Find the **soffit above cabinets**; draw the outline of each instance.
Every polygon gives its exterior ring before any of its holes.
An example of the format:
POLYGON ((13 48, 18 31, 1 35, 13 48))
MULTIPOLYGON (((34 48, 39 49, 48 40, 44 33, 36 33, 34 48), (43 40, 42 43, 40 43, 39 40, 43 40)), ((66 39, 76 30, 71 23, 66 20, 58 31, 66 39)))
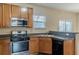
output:
POLYGON ((63 10, 72 12, 79 13, 79 3, 32 3, 32 5, 36 5, 41 6, 52 8, 63 10))

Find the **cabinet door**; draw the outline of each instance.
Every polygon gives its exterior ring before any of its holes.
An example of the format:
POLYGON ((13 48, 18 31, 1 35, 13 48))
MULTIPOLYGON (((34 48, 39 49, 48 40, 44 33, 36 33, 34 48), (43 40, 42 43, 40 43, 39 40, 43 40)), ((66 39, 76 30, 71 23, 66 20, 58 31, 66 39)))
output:
POLYGON ((0 4, 0 29, 2 26, 2 4, 0 4))
POLYGON ((28 12, 28 8, 21 8, 21 18, 23 18, 27 20, 28 22, 28 15, 29 17, 28 12))
POLYGON ((29 14, 28 26, 30 28, 32 28, 33 24, 32 25, 33 20, 32 22, 33 18, 33 9, 32 8, 28 8, 28 16, 29 14))
POLYGON ((0 56, 2 53, 2 46, 0 42, 0 56))
POLYGON ((51 38, 40 38, 39 45, 39 52, 42 53, 52 54, 52 42, 51 38))
POLYGON ((3 4, 3 27, 7 28, 5 27, 10 27, 10 23, 11 15, 11 5, 9 4, 3 4))
POLYGON ((12 5, 12 12, 11 17, 15 17, 19 18, 21 13, 21 11, 19 10, 21 10, 19 6, 15 5, 12 5))
POLYGON ((30 54, 37 54, 39 51, 39 40, 38 39, 40 38, 36 38, 32 37, 34 38, 31 37, 29 43, 29 50, 30 54))
POLYGON ((0 46, 1 50, 0 48, 1 52, 0 55, 10 55, 11 54, 10 45, 10 39, 4 38, 0 40, 0 46))
POLYGON ((74 55, 75 53, 75 41, 73 40, 65 40, 64 43, 64 55, 74 55))

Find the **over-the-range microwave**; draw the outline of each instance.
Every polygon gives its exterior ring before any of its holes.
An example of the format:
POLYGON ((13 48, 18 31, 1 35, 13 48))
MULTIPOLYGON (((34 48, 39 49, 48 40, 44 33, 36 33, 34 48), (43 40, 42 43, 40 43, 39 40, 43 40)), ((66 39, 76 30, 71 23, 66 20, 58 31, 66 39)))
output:
POLYGON ((11 18, 11 27, 23 27, 27 26, 27 20, 23 18, 11 18))

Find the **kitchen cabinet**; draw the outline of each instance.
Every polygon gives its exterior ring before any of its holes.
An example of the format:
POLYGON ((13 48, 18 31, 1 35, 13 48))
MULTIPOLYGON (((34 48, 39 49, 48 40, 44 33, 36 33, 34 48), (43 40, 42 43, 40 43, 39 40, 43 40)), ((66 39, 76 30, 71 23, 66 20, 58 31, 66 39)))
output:
POLYGON ((2 46, 0 44, 0 56, 2 53, 2 46))
POLYGON ((2 19, 3 22, 2 28, 3 26, 3 28, 7 28, 10 27, 11 14, 11 5, 9 4, 3 4, 2 7, 3 11, 3 15, 2 13, 3 17, 3 21, 2 19))
POLYGON ((64 55, 75 55, 75 41, 73 40, 65 40, 64 43, 63 48, 64 46, 64 55))
POLYGON ((31 28, 32 28, 33 24, 33 20, 32 22, 33 18, 33 8, 28 8, 29 19, 28 20, 28 27, 31 28))
POLYGON ((11 54, 10 45, 10 39, 8 38, 1 38, 0 41, 0 55, 10 55, 11 54))
POLYGON ((55 55, 75 55, 75 43, 74 39, 63 39, 65 40, 57 39, 58 38, 54 39, 53 44, 54 42, 53 47, 53 49, 52 52, 53 50, 52 54, 55 55))
POLYGON ((13 4, 11 8, 12 8, 11 12, 12 10, 11 15, 11 17, 15 17, 20 18, 21 14, 21 10, 20 6, 14 5, 13 4))
POLYGON ((25 8, 19 7, 21 6, 12 5, 12 13, 11 16, 12 14, 11 18, 12 17, 25 18, 23 19, 27 20, 27 27, 32 28, 32 20, 33 12, 33 8, 28 8, 30 7, 25 8))
POLYGON ((11 10, 11 5, 9 4, 0 4, 0 28, 5 28, 10 26, 10 22, 11 10))
POLYGON ((28 8, 30 7, 26 8, 22 8, 22 7, 16 5, 12 5, 12 10, 11 14, 12 12, 11 17, 24 18, 26 21, 27 19, 27 26, 28 28, 32 28, 32 20, 33 12, 33 8, 28 8))
POLYGON ((64 39, 64 40, 52 38, 53 37, 31 37, 30 39, 29 48, 30 46, 29 50, 30 48, 30 53, 36 53, 34 52, 42 54, 47 54, 60 55, 75 55, 75 40, 73 39, 64 39))
POLYGON ((52 54, 55 55, 75 55, 75 43, 74 39, 65 39, 63 40, 55 38, 53 41, 53 47, 52 52, 53 50, 52 54))
POLYGON ((0 29, 2 26, 2 4, 0 4, 0 29))
POLYGON ((0 28, 5 28, 10 27, 10 23, 11 13, 11 5, 9 4, 0 4, 0 28))
POLYGON ((39 39, 39 52, 41 53, 52 54, 52 42, 51 38, 47 37, 45 37, 47 38, 43 37, 39 39))
POLYGON ((32 28, 32 19, 33 13, 33 9, 28 7, 28 8, 23 9, 23 8, 17 5, 7 4, 0 4, 0 28, 6 28, 10 27, 11 18, 13 17, 22 18, 26 19, 27 21, 27 27, 32 28))
POLYGON ((31 54, 40 53, 51 54, 52 52, 52 42, 51 38, 43 37, 31 37, 29 43, 29 50, 31 54))
POLYGON ((29 44, 29 50, 30 54, 38 54, 39 50, 39 38, 37 37, 33 38, 35 37, 30 37, 29 44))
POLYGON ((79 34, 76 34, 75 37, 75 54, 78 55, 79 55, 79 47, 78 49, 79 45, 79 34))
POLYGON ((28 20, 29 15, 28 14, 28 8, 22 8, 21 6, 21 18, 23 18, 27 20, 28 20))
POLYGON ((32 28, 32 24, 33 26, 32 22, 33 16, 32 18, 33 14, 33 8, 27 8, 29 7, 25 8, 21 8, 21 18, 23 18, 27 20, 27 26, 28 28, 32 28))

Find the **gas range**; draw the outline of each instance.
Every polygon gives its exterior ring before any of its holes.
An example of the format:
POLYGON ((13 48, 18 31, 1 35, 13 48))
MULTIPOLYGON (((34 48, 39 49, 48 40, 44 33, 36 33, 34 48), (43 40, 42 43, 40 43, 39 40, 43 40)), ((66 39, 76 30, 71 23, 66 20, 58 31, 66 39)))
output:
POLYGON ((29 38, 27 36, 27 31, 12 31, 11 34, 11 50, 12 54, 16 54, 14 55, 19 54, 23 54, 21 55, 25 54, 29 54, 29 38))

